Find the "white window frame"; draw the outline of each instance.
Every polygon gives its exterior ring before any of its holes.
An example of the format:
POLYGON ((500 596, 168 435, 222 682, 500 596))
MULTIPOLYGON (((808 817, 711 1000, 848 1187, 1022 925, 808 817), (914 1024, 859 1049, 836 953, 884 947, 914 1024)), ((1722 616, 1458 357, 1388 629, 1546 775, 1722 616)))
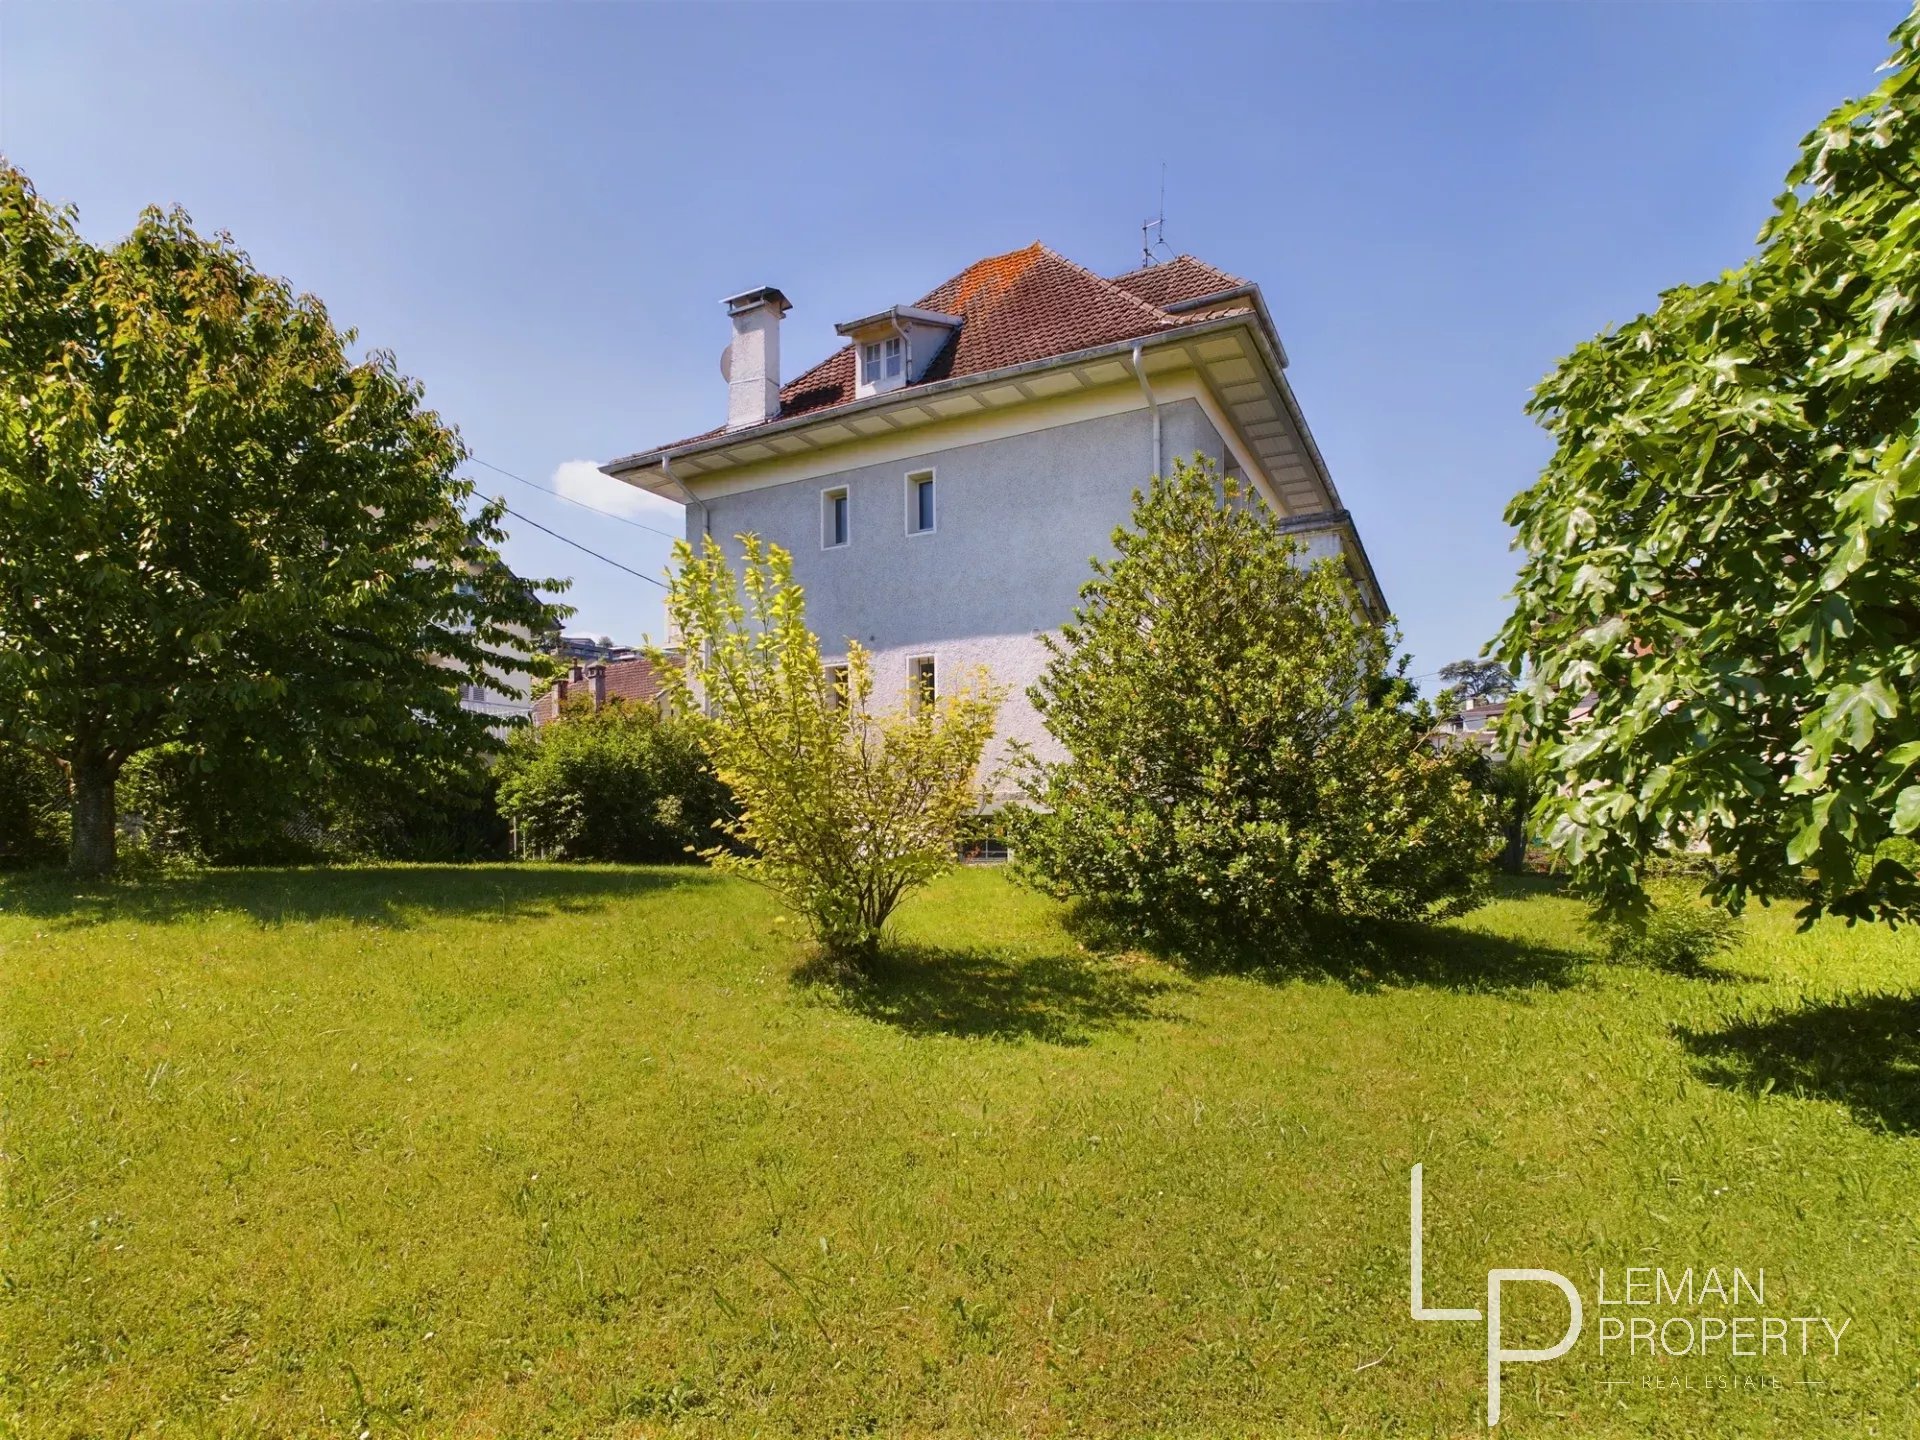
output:
POLYGON ((910 711, 918 714, 930 700, 937 702, 939 694, 939 669, 936 655, 929 653, 908 656, 908 680, 910 711), (930 668, 932 679, 929 695, 923 691, 920 682, 921 668, 923 664, 930 668))
POLYGON ((881 341, 881 379, 890 382, 905 379, 906 350, 904 337, 895 334, 881 341))
POLYGON ((883 360, 881 341, 870 341, 861 343, 859 355, 860 383, 868 388, 879 384, 883 360))
POLYGON ((851 685, 850 666, 845 660, 825 662, 823 669, 828 705, 832 709, 837 710, 851 703, 851 685))
POLYGON ((938 526, 938 506, 937 467, 926 467, 907 472, 905 476, 905 521, 906 533, 909 537, 936 534, 938 526), (917 528, 918 510, 918 488, 921 481, 933 486, 933 524, 924 529, 917 528))
POLYGON ((849 547, 851 540, 851 518, 850 487, 844 484, 825 488, 821 492, 821 548, 825 550, 849 547), (834 502, 837 498, 845 502, 846 526, 845 538, 833 540, 833 522, 834 502))

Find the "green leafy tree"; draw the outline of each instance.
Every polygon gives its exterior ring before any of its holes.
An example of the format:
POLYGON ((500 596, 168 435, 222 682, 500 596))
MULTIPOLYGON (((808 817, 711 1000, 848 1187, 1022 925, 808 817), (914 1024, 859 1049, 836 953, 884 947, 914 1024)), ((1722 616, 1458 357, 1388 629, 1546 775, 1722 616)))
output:
POLYGON ((1327 919, 1430 917, 1460 912, 1480 899, 1492 841, 1491 818, 1469 775, 1470 755, 1434 754, 1425 741, 1432 719, 1407 708, 1393 633, 1366 620, 1337 561, 1304 564, 1301 546, 1251 494, 1198 457, 1136 495, 1131 527, 1115 532, 1116 558, 1096 564, 1073 622, 1048 642, 1053 659, 1029 696, 1069 759, 1031 768, 1022 783, 1030 806, 1016 819, 1015 844, 1023 872, 1049 891, 1115 910, 1151 939, 1179 946, 1291 942, 1327 919))
POLYGON ((860 645, 850 642, 843 674, 824 670, 818 640, 806 627, 803 591, 793 581, 790 553, 742 535, 743 561, 738 578, 718 543, 708 536, 700 554, 679 543, 667 610, 684 643, 684 665, 653 656, 674 706, 692 722, 740 813, 724 827, 735 848, 713 847, 705 853, 716 867, 739 873, 768 887, 802 918, 831 960, 858 969, 876 958, 886 922, 902 898, 954 864, 964 829, 984 800, 977 774, 1002 696, 981 675, 948 694, 914 697, 887 711, 873 709, 870 658, 860 645))
POLYGON ((1442 666, 1437 675, 1443 684, 1465 704, 1475 704, 1503 700, 1514 692, 1517 682, 1505 666, 1497 661, 1474 659, 1460 659, 1442 666))
POLYGON ((554 722, 514 734, 500 768, 499 808, 517 826, 524 845, 560 859, 642 863, 676 861, 720 844, 730 809, 728 794, 707 761, 696 726, 649 705, 614 700, 595 710, 584 697, 568 702, 554 722))
POLYGON ((197 235, 184 213, 148 210, 125 241, 100 249, 80 238, 70 213, 44 203, 21 172, 0 162, 0 737, 57 763, 72 791, 71 868, 101 874, 115 861, 115 781, 131 758, 163 744, 189 747, 202 769, 244 752, 324 785, 473 759, 495 746, 485 719, 458 707, 456 683, 484 681, 487 659, 552 626, 554 611, 498 562, 500 506, 463 513, 472 488, 453 474, 464 447, 383 352, 355 361, 319 302, 257 272, 229 238, 197 235))
POLYGON ((1547 799, 1551 839, 1608 907, 1639 907, 1649 859, 1698 845, 1711 857, 1710 894, 1735 909, 1751 897, 1804 896, 1808 921, 1823 912, 1895 921, 1920 915, 1920 886, 1889 840, 1920 831, 1920 194, 1920 15, 1898 27, 1889 75, 1871 96, 1843 105, 1807 138, 1752 260, 1712 282, 1669 290, 1656 310, 1578 347, 1537 390, 1530 409, 1559 443, 1542 477, 1507 510, 1525 553, 1514 611, 1498 642, 1502 657, 1530 673, 1510 723, 1541 750, 1560 780, 1547 799))
POLYGON ((57 768, 41 754, 0 743, 0 871, 54 864, 66 850, 66 786, 57 768))

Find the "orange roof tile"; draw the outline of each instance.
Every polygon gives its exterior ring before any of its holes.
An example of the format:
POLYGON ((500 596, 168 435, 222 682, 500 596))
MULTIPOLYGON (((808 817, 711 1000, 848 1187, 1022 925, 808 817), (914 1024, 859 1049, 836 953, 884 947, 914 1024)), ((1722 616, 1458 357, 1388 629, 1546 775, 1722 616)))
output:
MULTIPOLYGON (((1026 248, 978 260, 915 302, 917 307, 960 316, 962 323, 950 341, 914 382, 920 384, 984 373, 1174 329, 1193 321, 1159 308, 1240 286, 1243 282, 1187 255, 1113 279, 1103 278, 1037 242, 1026 248)), ((856 397, 855 349, 850 343, 782 386, 777 422, 847 404, 856 397)), ((659 447, 664 449, 717 437, 724 426, 659 447)))

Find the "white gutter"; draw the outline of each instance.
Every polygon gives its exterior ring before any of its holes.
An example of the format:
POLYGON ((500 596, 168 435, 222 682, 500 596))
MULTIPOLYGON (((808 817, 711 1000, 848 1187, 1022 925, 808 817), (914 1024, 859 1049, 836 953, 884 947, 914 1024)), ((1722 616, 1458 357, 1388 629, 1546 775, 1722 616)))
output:
POLYGON ((1161 472, 1161 419, 1159 405, 1153 394, 1143 366, 1143 340, 1134 340, 1131 351, 1131 365, 1151 413, 1152 453, 1148 476, 1158 476, 1161 472))
POLYGON ((684 498, 684 503, 698 508, 701 516, 701 532, 704 537, 711 534, 710 516, 706 503, 697 499, 686 484, 673 475, 671 465, 671 457, 663 452, 660 458, 660 464, 664 477, 679 490, 684 498))

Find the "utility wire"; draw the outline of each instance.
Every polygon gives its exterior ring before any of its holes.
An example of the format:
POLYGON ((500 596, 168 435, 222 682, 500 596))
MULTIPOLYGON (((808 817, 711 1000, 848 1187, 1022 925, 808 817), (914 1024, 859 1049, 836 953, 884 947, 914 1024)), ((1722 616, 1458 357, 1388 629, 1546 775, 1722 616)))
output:
POLYGON ((684 538, 673 533, 586 503, 518 475, 477 457, 469 456, 471 462, 550 496, 598 515, 673 540, 684 538))
POLYGON ((590 556, 626 573, 649 583, 663 590, 667 588, 665 582, 603 555, 540 523, 502 504, 507 514, 590 556))

